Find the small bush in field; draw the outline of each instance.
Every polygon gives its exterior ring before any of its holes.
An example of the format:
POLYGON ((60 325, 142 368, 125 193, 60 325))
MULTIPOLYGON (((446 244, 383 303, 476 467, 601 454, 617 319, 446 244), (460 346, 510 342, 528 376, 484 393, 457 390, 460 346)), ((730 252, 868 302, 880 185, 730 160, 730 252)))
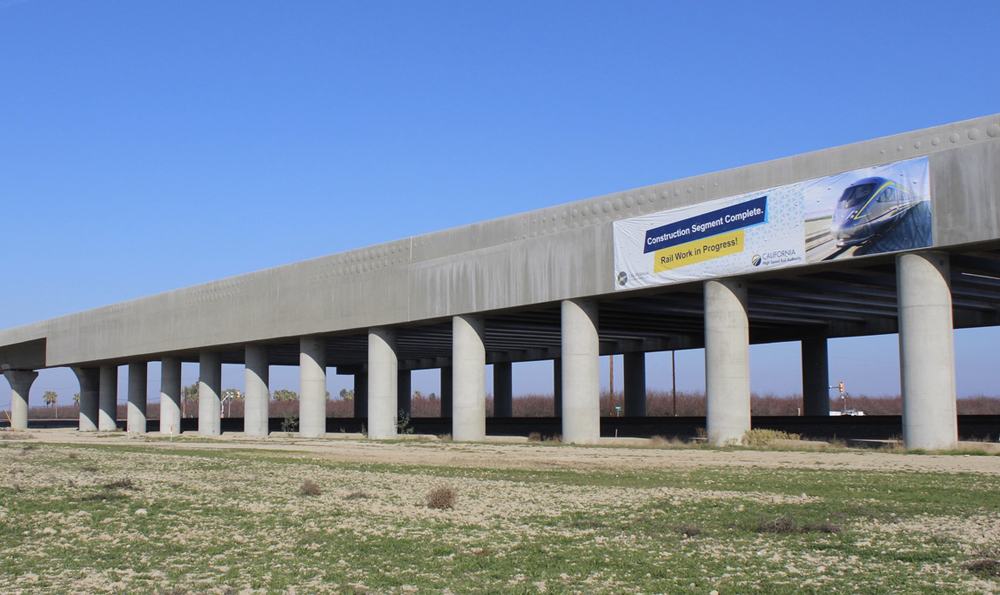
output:
POLYGON ((434 488, 426 495, 425 501, 427 508, 438 509, 453 509, 457 498, 455 490, 451 487, 442 485, 434 488))
POLYGON ((742 438, 742 444, 748 446, 767 446, 772 444, 778 440, 798 440, 802 437, 797 434, 793 434, 777 430, 761 429, 753 429, 745 432, 742 438))
POLYGON ((299 490, 299 494, 305 496, 317 496, 322 494, 322 491, 319 485, 310 479, 306 479, 300 487, 299 490))

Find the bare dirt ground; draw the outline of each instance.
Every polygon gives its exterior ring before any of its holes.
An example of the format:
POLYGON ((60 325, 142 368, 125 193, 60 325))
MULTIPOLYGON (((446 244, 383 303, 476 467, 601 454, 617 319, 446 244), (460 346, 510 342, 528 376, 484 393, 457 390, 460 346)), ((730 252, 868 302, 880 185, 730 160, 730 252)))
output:
MULTIPOLYGON (((731 450, 673 447, 652 447, 648 441, 607 439, 597 446, 572 446, 544 443, 529 443, 516 439, 494 439, 485 443, 462 443, 437 440, 433 437, 410 437, 405 441, 384 442, 366 441, 359 435, 330 434, 326 439, 305 439, 275 433, 266 438, 248 438, 239 433, 226 434, 218 438, 204 439, 192 433, 173 440, 155 433, 140 437, 117 433, 83 433, 68 429, 28 430, 29 441, 58 444, 130 444, 165 448, 266 450, 352 463, 400 464, 497 469, 509 468, 524 469, 566 468, 579 469, 676 469, 704 467, 816 468, 827 469, 969 473, 1000 475, 1000 456, 981 456, 957 454, 905 454, 874 449, 798 450, 731 450)), ((1000 452, 997 444, 963 443, 962 448, 993 453, 1000 452)))

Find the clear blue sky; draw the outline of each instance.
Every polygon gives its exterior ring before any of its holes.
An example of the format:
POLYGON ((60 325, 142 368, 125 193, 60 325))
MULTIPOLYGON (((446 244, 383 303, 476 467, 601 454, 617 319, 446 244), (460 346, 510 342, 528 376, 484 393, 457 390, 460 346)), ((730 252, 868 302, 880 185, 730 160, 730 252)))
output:
MULTIPOLYGON (((0 0, 0 182, 3 270, 0 329, 304 259, 613 192, 999 112, 1000 2, 811 2, 357 1, 0 0)), ((831 376, 869 394, 897 393, 896 337, 831 342, 831 376)), ((998 394, 997 331, 958 332, 959 394, 998 394)), ((799 390, 798 346, 753 348, 753 390, 791 393, 799 390)), ((702 388, 701 352, 678 354, 678 387, 702 388)), ((36 382, 32 398, 53 387, 66 403, 77 389, 71 374, 52 371, 36 382)), ((521 392, 546 389, 545 370, 526 365, 514 387, 521 392)), ((651 385, 670 385, 661 358, 652 358, 651 385)), ((274 380, 297 389, 295 375, 282 372, 274 380)), ((238 371, 226 369, 227 384, 242 384, 238 371)), ((9 402, 6 381, 0 380, 0 405, 9 402)), ((422 373, 414 387, 431 382, 422 373)), ((351 383, 338 376, 331 387, 351 383)))

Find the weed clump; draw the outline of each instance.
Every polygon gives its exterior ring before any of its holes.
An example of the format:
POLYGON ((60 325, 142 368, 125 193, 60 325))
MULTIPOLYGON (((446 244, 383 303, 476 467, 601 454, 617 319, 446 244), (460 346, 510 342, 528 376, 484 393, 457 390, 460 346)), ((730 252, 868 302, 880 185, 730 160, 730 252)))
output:
POLYGON ((788 516, 784 516, 779 518, 762 521, 757 525, 757 531, 761 533, 784 534, 789 534, 798 532, 798 525, 794 519, 788 516))
POLYGON ((793 518, 789 516, 784 516, 779 518, 761 521, 756 528, 758 532, 776 534, 815 533, 838 534, 842 531, 841 526, 829 521, 817 523, 810 523, 801 525, 793 518))
POLYGON ((300 487, 299 490, 299 494, 303 496, 318 496, 322 494, 322 491, 319 485, 315 482, 307 478, 300 487))
POLYGON ((975 559, 965 563, 963 567, 970 572, 984 578, 991 578, 1000 577, 1000 547, 983 547, 974 553, 975 559))
POLYGON ((456 492, 452 487, 442 485, 434 488, 426 495, 425 503, 428 508, 435 509, 453 509, 457 498, 456 492))
POLYGON ((769 446, 780 440, 801 440, 801 435, 776 430, 764 429, 753 429, 745 432, 741 441, 743 445, 756 447, 765 446, 769 446))
POLYGON ((126 478, 118 480, 106 484, 102 487, 107 490, 122 489, 133 490, 137 489, 133 481, 129 478, 126 478))

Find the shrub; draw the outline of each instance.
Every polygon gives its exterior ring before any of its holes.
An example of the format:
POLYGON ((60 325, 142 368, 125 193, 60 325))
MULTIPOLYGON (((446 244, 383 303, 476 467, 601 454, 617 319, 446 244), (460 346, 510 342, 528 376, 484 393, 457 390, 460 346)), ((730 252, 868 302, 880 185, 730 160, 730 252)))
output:
POLYGON ((792 517, 784 516, 777 519, 768 520, 760 522, 757 528, 760 533, 788 534, 798 532, 798 526, 796 522, 792 517))
POLYGON ((297 416, 289 414, 284 417, 280 428, 282 432, 288 433, 292 433, 298 430, 299 422, 297 416))
POLYGON ((109 490, 118 489, 125 489, 132 490, 137 489, 133 481, 129 478, 126 478, 118 480, 106 484, 102 487, 109 490))
POLYGON ((315 482, 307 478, 300 487, 299 490, 299 494, 305 496, 317 496, 322 494, 322 491, 319 485, 315 482))
POLYGON ((425 501, 427 508, 438 509, 453 509, 457 496, 455 491, 452 487, 442 485, 434 488, 426 495, 425 501))
POLYGON ((748 446, 768 446, 779 440, 798 440, 802 437, 800 435, 776 430, 762 429, 753 429, 745 432, 742 438, 742 444, 748 446))

